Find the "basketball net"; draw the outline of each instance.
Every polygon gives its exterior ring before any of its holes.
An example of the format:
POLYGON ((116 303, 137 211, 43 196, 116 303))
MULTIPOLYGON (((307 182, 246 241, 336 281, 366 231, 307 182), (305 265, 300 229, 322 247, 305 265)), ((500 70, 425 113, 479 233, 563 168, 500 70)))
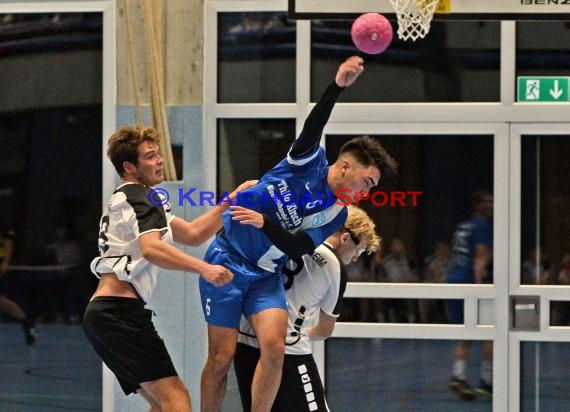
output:
POLYGON ((437 5, 440 0, 390 0, 393 7, 396 12, 398 23, 398 37, 402 40, 410 40, 414 41, 419 38, 424 38, 429 31, 431 22, 437 5))

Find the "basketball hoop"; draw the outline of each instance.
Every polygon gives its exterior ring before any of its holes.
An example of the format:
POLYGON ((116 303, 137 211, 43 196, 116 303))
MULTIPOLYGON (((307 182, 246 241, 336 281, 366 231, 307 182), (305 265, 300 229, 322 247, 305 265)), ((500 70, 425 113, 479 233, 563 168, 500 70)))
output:
POLYGON ((393 7, 396 12, 398 23, 398 37, 402 40, 410 40, 414 41, 419 38, 424 38, 429 31, 431 22, 437 5, 440 0, 390 0, 393 7))

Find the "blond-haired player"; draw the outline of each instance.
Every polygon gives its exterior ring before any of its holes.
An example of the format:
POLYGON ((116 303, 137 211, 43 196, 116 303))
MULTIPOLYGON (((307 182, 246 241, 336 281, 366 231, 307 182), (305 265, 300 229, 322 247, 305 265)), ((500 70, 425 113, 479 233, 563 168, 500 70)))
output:
MULTIPOLYGON (((325 339, 331 336, 339 313, 340 303, 346 287, 346 274, 344 265, 356 261, 363 252, 372 253, 379 249, 380 240, 375 231, 375 225, 365 211, 351 204, 348 208, 348 217, 344 225, 332 235, 310 255, 289 261, 284 271, 283 280, 286 291, 289 318, 287 330, 285 355, 282 379, 272 411, 328 411, 321 379, 312 352, 311 342, 325 339)), ((242 317, 234 363, 237 379, 244 410, 251 410, 251 389, 254 372, 259 358, 259 348, 253 328, 246 318, 242 317)))

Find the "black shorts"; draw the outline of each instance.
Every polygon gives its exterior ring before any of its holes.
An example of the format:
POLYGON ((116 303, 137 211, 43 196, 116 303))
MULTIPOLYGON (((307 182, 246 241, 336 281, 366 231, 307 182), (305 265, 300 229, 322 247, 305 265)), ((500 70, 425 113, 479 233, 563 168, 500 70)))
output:
MULTIPOLYGON (((276 399, 271 410, 273 412, 284 412, 329 411, 324 394, 324 390, 318 370, 312 354, 304 355, 292 355, 286 354, 284 360, 283 373, 281 382, 276 399)), ((251 385, 259 356, 259 349, 238 342, 234 362, 234 367, 244 411, 251 411, 251 385)))
POLYGON ((83 327, 88 340, 103 361, 116 376, 121 387, 126 395, 136 392, 142 383, 177 375, 176 371, 163 341, 159 336, 151 319, 154 312, 144 308, 144 302, 138 299, 122 297, 97 297, 88 304, 83 317, 83 327))

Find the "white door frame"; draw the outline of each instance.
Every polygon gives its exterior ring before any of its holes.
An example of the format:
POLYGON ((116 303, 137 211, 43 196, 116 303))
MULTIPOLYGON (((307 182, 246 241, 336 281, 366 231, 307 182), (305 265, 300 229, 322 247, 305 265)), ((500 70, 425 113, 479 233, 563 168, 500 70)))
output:
MULTIPOLYGON (((116 26, 115 22, 116 16, 116 6, 114 0, 63 0, 55 1, 49 0, 37 1, 1 0, 0 5, 0 14, 17 13, 44 13, 99 12, 103 14, 102 79, 102 114, 103 118, 101 142, 101 150, 103 162, 102 169, 102 199, 104 204, 106 199, 111 195, 115 186, 115 174, 113 166, 105 154, 107 138, 113 133, 116 127, 116 26)), ((102 412, 113 412, 113 396, 114 378, 111 372, 103 365, 102 373, 103 389, 102 412)))
MULTIPOLYGON (((466 134, 491 134, 495 135, 494 150, 494 252, 493 271, 496 275, 494 285, 391 284, 350 282, 347 287, 345 298, 431 298, 444 299, 465 298, 465 325, 396 324, 378 323, 339 322, 332 337, 345 338, 432 339, 494 340, 493 374, 494 382, 493 411, 520 412, 521 380, 520 368, 521 342, 570 342, 570 328, 550 326, 550 300, 570 301, 569 286, 521 285, 521 135, 570 135, 570 123, 508 123, 410 124, 369 124, 331 123, 324 132, 332 134, 403 134, 423 135, 452 133, 459 136, 466 134), (509 306, 510 296, 528 296, 540 296, 540 330, 536 332, 509 331, 509 306), (480 314, 480 304, 494 300, 494 326, 477 326, 477 319, 480 314)), ((324 342, 317 342, 314 346, 314 354, 322 377, 326 376, 324 342)))
MULTIPOLYGON (((493 374, 494 386, 493 411, 508 411, 508 310, 509 298, 508 291, 509 283, 508 276, 496 276, 494 285, 463 285, 410 283, 398 284, 368 283, 348 282, 345 297, 389 298, 465 299, 465 325, 364 323, 358 322, 338 322, 332 337, 355 338, 426 339, 473 340, 493 340, 494 344, 493 374), (478 319, 490 317, 493 325, 480 323, 478 319)), ((330 122, 325 129, 324 135, 328 134, 411 135, 454 135, 459 137, 463 135, 494 135, 494 256, 508 256, 509 250, 509 126, 505 123, 345 123, 330 122)), ((326 376, 325 369, 324 342, 317 342, 314 346, 314 355, 322 377, 326 376)), ((494 258, 493 263, 493 274, 509 274, 509 260, 494 258)))
POLYGON ((509 290, 511 295, 531 295, 540 297, 540 305, 539 332, 526 332, 514 331, 509 333, 509 401, 510 411, 519 411, 521 390, 520 385, 521 380, 520 371, 521 367, 520 363, 521 347, 521 342, 570 342, 570 327, 550 327, 550 301, 554 300, 563 301, 570 301, 569 286, 520 285, 521 261, 521 192, 522 188, 521 137, 525 135, 570 135, 570 123, 550 123, 546 124, 534 123, 517 123, 510 126, 510 154, 511 158, 510 179, 510 248, 509 252, 510 268, 509 290))

